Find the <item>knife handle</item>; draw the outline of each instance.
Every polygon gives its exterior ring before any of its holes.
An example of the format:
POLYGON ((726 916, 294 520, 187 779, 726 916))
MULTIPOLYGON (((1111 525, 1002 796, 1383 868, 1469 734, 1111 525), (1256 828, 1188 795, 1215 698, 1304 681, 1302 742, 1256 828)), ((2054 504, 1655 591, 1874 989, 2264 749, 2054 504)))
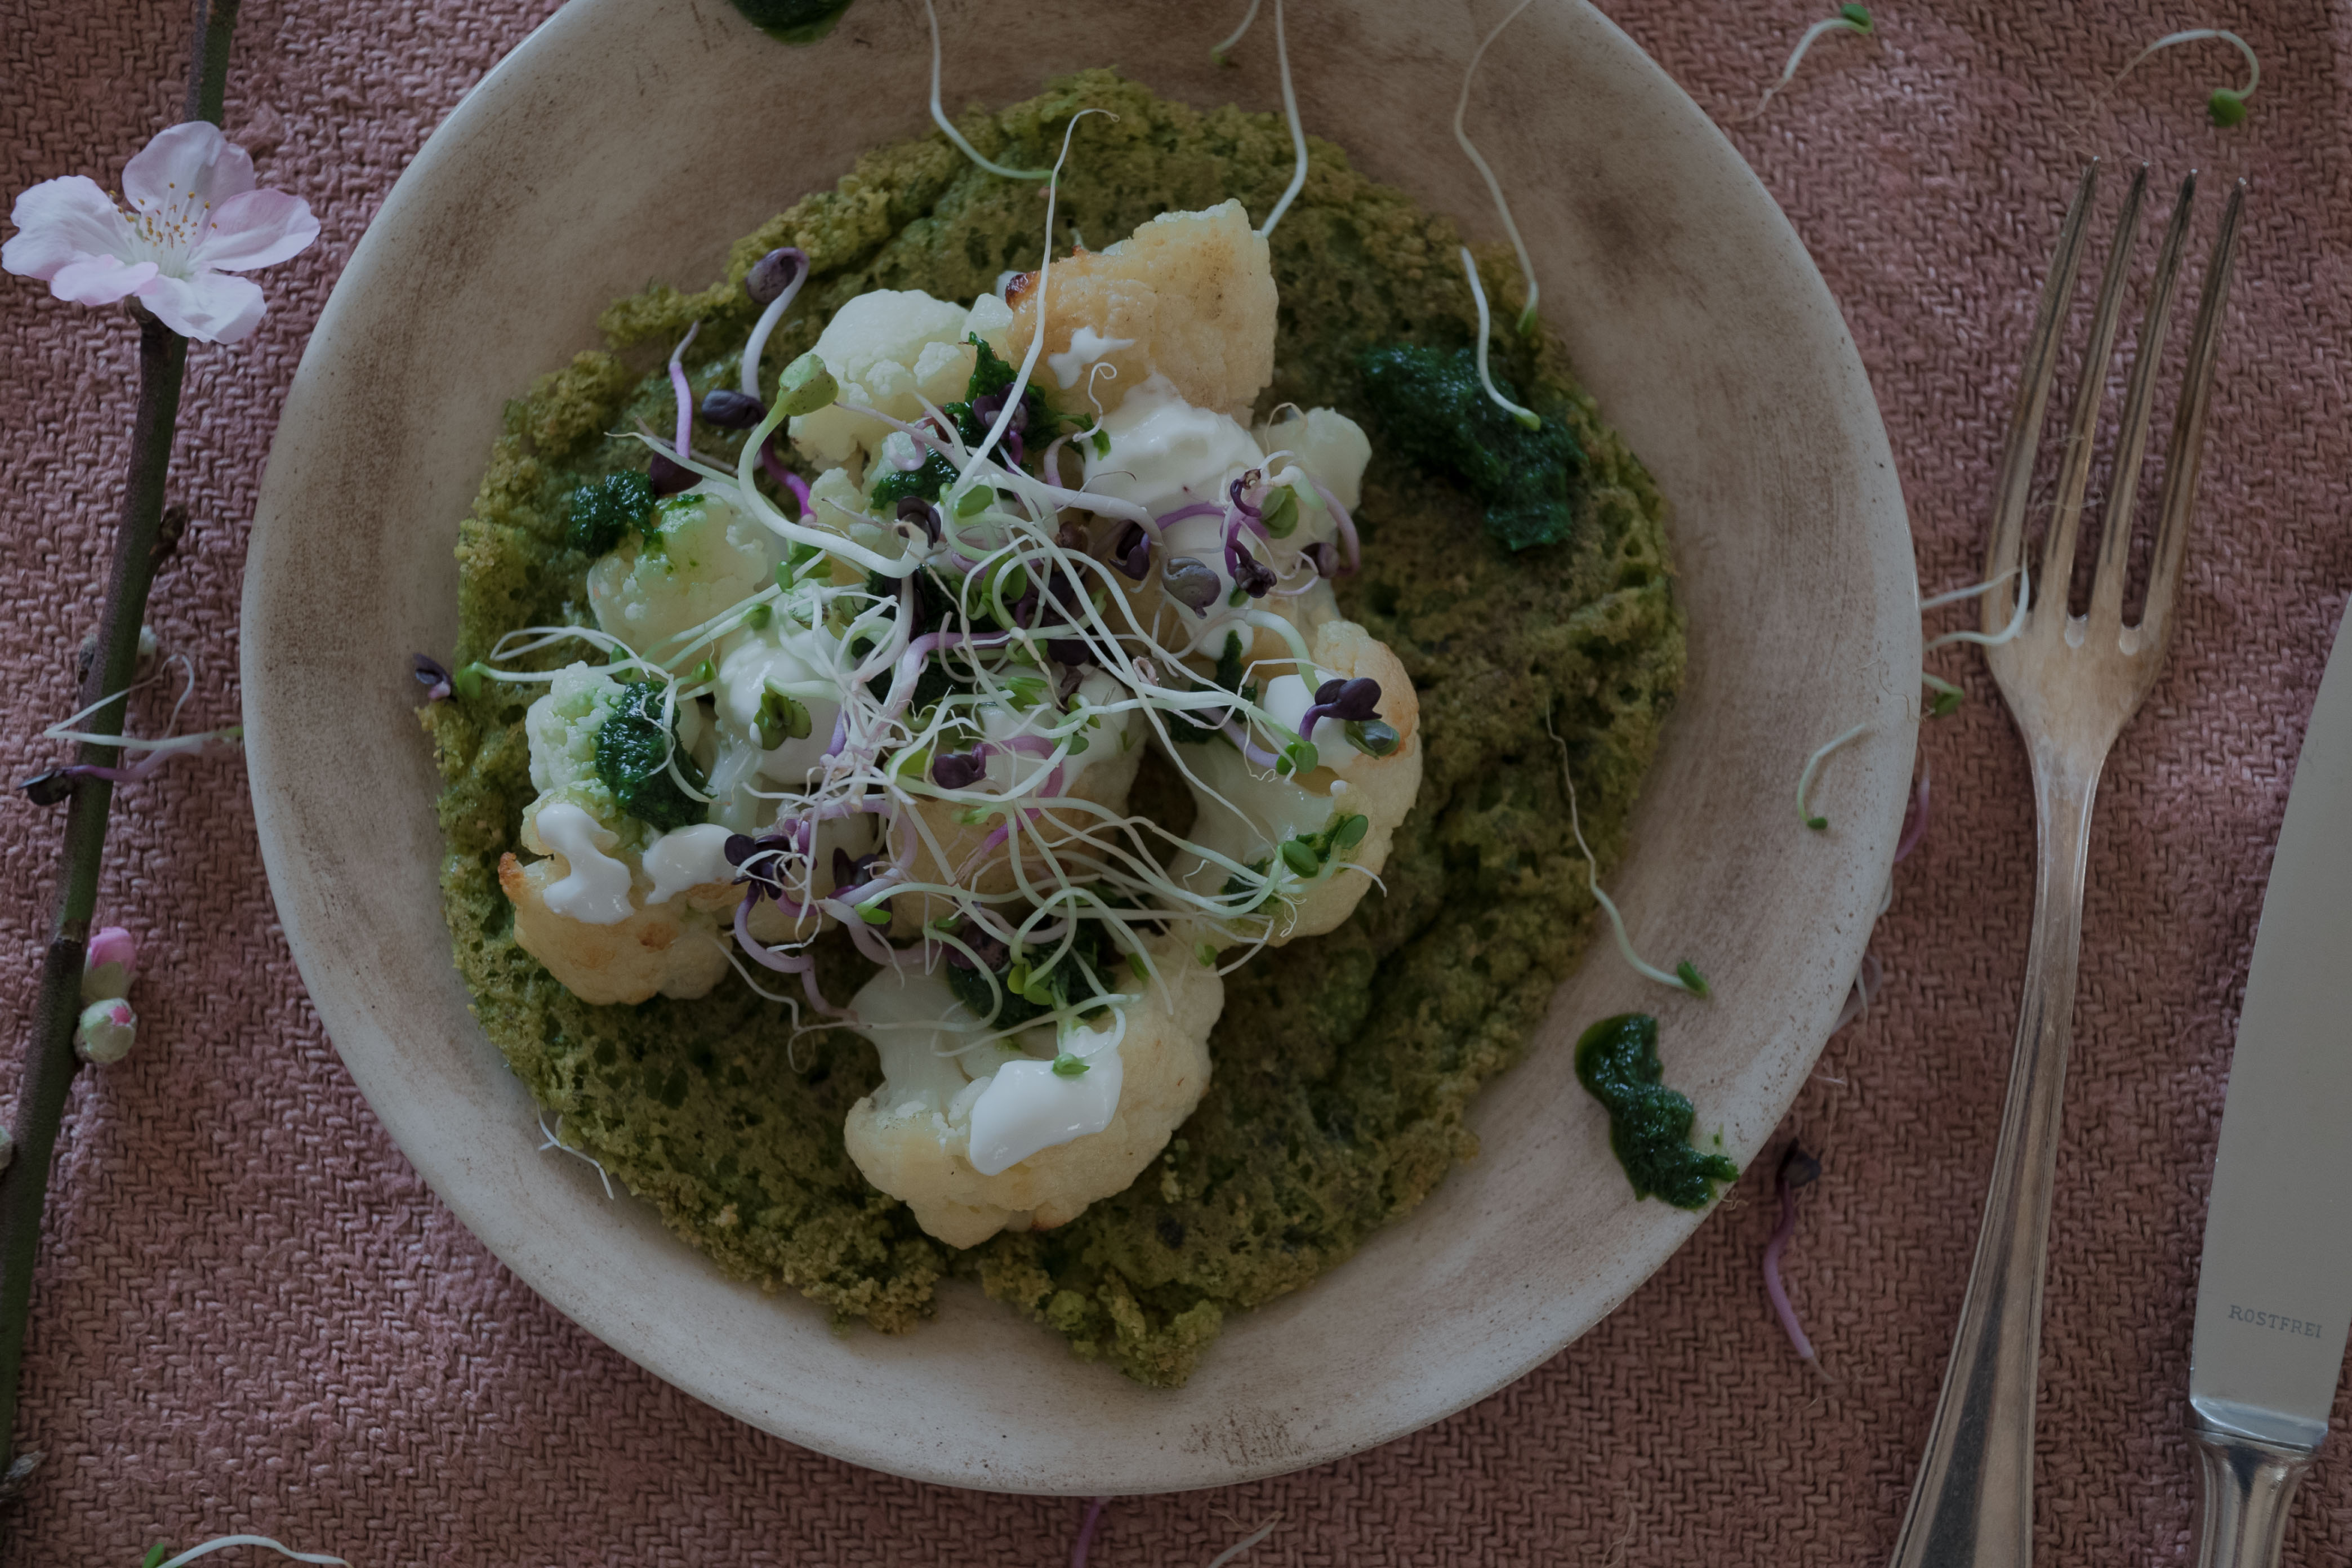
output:
POLYGON ((2193 1424, 2190 1435, 2200 1455, 2202 1477, 2199 1559, 2200 1568, 2274 1568, 2292 1495, 2313 1458, 2312 1451, 2265 1443, 2193 1424))

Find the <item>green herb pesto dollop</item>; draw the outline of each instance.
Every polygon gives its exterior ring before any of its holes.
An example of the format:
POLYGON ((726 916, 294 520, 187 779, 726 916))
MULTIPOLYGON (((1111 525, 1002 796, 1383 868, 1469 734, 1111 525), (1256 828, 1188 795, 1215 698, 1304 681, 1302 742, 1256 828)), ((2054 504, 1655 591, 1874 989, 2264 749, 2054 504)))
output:
MULTIPOLYGON (((1491 535, 1513 551, 1565 541, 1575 522, 1577 492, 1585 465, 1584 451, 1564 423, 1551 417, 1528 429, 1489 398, 1479 379, 1475 350, 1394 342, 1366 352, 1360 364, 1366 399, 1381 418, 1386 438, 1399 453, 1442 475, 1453 477, 1486 504, 1485 523, 1491 535)), ((1507 397, 1517 402, 1517 389, 1499 375, 1496 385, 1507 397)))
POLYGON ((674 754, 680 773, 699 790, 706 784, 698 768, 662 720, 662 687, 650 681, 624 683, 620 699, 597 731, 594 743, 595 774, 624 811, 662 833, 704 822, 708 805, 683 791, 668 771, 674 754))

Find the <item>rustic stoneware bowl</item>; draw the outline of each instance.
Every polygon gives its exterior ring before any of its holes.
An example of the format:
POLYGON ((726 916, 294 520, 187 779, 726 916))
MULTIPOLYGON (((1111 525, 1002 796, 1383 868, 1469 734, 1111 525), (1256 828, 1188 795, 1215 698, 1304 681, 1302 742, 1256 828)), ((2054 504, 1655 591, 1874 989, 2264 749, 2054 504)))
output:
MULTIPOLYGON (((1919 648, 1913 556, 1885 431, 1841 314, 1788 223, 1731 147, 1656 65, 1591 8, 1535 7, 1482 68, 1476 121, 1538 261, 1544 303, 1588 384, 1668 496, 1690 626, 1691 674, 1613 887, 1643 951, 1700 961, 1716 990, 1704 1004, 1641 983, 1602 942, 1560 992, 1532 1055, 1475 1110, 1484 1150, 1419 1210, 1316 1286, 1234 1321, 1182 1391, 1142 1389, 960 1286, 918 1333, 836 1335, 814 1305, 726 1280, 632 1199, 610 1204, 584 1164, 541 1152, 531 1104, 468 1014, 436 901, 436 774, 415 720, 408 657, 455 640, 455 541, 508 397, 595 340, 599 307, 657 277, 693 286, 720 271, 729 241, 882 143, 925 132, 928 56, 919 12, 866 0, 818 47, 780 47, 715 0, 572 0, 478 86, 403 175, 344 272, 296 375, 260 496, 244 605, 245 721, 263 850, 289 943, 341 1055, 393 1137, 460 1219, 561 1311, 661 1377, 761 1428, 844 1458, 932 1482, 1098 1495, 1222 1484, 1330 1459, 1414 1430, 1520 1377, 1616 1308, 1703 1220, 1631 1195, 1570 1060, 1580 1025, 1626 1007, 1659 1012, 1672 1075, 1742 1163, 1756 1155, 1809 1070, 1854 972, 1888 875, 1913 760, 1919 648), (1810 750, 1861 721, 1873 729, 1827 769, 1816 796, 1834 827, 1805 832, 1791 791, 1810 750)), ((1377 176, 1497 237, 1482 190, 1446 130, 1469 50, 1497 8, 1436 0, 1301 0, 1290 19, 1304 121, 1377 176)), ((1278 107, 1268 16, 1234 69, 1208 60, 1235 5, 1050 1, 1018 29, 969 0, 949 0, 950 102, 1017 100, 1059 72, 1108 63, 1192 103, 1278 107)))

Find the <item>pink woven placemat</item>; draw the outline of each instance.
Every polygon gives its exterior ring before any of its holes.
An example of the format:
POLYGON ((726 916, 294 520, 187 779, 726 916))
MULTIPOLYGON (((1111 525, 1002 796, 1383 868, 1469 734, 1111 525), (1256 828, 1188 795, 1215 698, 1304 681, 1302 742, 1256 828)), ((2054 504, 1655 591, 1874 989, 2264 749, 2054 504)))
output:
MULTIPOLYGON (((2238 0, 2220 11, 1953 2, 1885 6, 1876 42, 1832 36, 1762 119, 1733 128, 1842 300, 1887 416, 1929 589, 1972 580, 2015 357, 2065 190, 2084 152, 2151 158, 2162 187, 2193 163, 2252 184, 2179 638, 2162 679, 2112 761, 2097 821, 2044 1342, 2037 1533, 2047 1562, 2154 1562, 2188 1552, 2194 1482, 2181 1428, 2196 1249, 2236 1006, 2293 759, 2352 572, 2344 349, 2352 342, 2352 11, 2238 0), (2244 127, 2214 132, 2201 103, 2240 67, 2218 46, 2168 53, 2095 110, 2097 89, 2147 41, 2192 25, 2232 26, 2261 48, 2263 81, 2244 127)), ((79 1085, 59 1157, 18 1438, 49 1458, 0 1549, 0 1564, 132 1563, 148 1544, 249 1529, 365 1564, 1045 1563, 1066 1556, 1080 1505, 932 1489, 860 1470, 751 1431, 674 1392, 578 1331, 507 1274, 425 1189, 380 1129, 321 1034, 274 922, 241 770, 205 761, 122 796, 103 909, 145 943, 137 1054, 79 1085)), ((1967 681, 1970 705, 1926 732, 1937 813, 1876 941, 1889 985, 1867 1020, 1833 1039, 1788 1123, 1827 1163, 1788 1264, 1791 1289, 1836 1380, 1822 1386, 1794 1361, 1762 1302, 1757 1260, 1773 1217, 1759 1171, 1619 1315, 1519 1384, 1440 1426, 1349 1461, 1231 1491, 1116 1501, 1095 1544, 1095 1563, 1197 1563, 1279 1512, 1252 1563, 1875 1563, 1890 1547, 1958 1310, 2000 1098, 2028 931, 2033 826, 2021 753, 1977 657, 1955 650, 1934 666, 1967 681)), ((313 252, 268 277, 272 314, 246 344, 194 353, 173 488, 197 522, 158 584, 153 625, 195 668, 194 724, 234 721, 239 562, 268 435, 308 328, 392 180, 457 99, 545 13, 548 0, 247 1, 227 112, 269 182, 304 195, 325 226, 313 252)), ((11 654, 0 760, 15 779, 52 760, 34 733, 69 709, 72 652, 94 617, 131 407, 132 332, 14 279, 0 286, 0 645, 11 654)), ((179 104, 186 6, 19 0, 0 35, 0 191, 75 172, 106 182, 179 104)), ((1823 4, 1622 0, 1612 12, 1713 113, 1743 113, 1823 4)), ((13 1064, 49 907, 58 816, 0 800, 0 1007, 13 1064)), ((2352 1463, 2326 1458, 2287 1530, 2289 1562, 2340 1561, 2352 1547, 2352 1463)))

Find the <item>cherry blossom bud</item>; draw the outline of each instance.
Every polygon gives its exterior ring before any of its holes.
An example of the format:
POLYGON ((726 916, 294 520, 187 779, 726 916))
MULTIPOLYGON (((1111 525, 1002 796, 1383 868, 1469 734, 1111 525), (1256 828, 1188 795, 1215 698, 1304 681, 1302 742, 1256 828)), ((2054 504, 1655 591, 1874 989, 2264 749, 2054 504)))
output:
POLYGON ((121 1060, 130 1050, 135 1036, 136 1016, 127 1002, 118 998, 93 1003, 83 1011, 78 1024, 75 1042, 78 1054, 85 1060, 97 1064, 108 1064, 121 1060))
POLYGON ((94 933, 88 945, 80 992, 85 1004, 124 998, 135 975, 136 944, 130 933, 121 927, 106 927, 94 933))

